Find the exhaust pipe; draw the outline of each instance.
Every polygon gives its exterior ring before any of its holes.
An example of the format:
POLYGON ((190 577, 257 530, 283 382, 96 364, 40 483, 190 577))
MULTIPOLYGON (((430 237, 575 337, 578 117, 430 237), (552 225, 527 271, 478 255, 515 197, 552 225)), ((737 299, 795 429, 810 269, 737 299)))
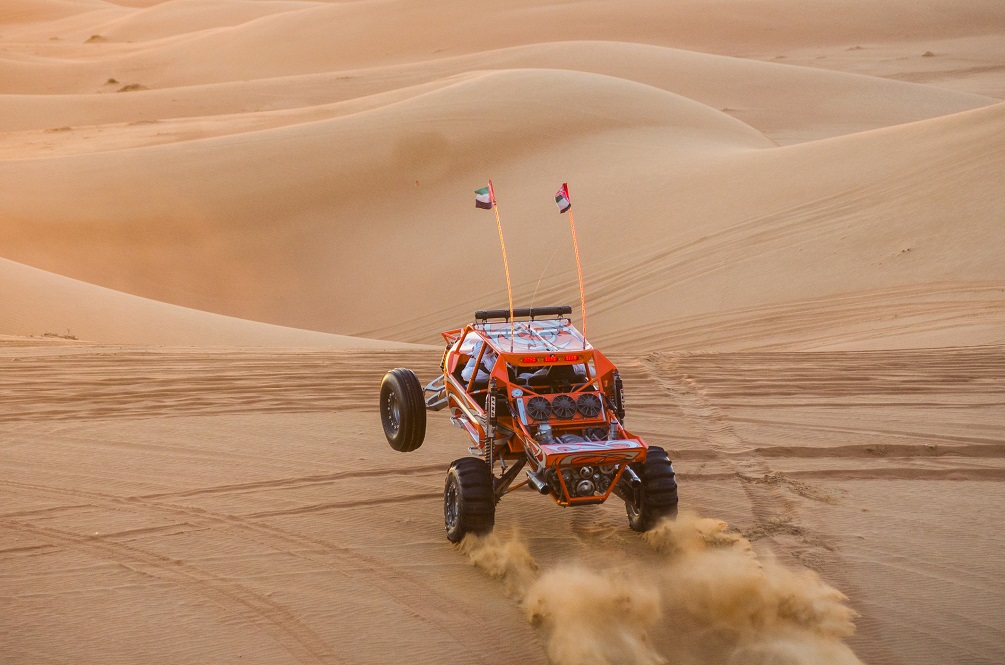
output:
POLYGON ((526 473, 528 477, 528 482, 531 487, 543 495, 550 494, 550 489, 547 483, 540 478, 537 473, 529 470, 526 473))

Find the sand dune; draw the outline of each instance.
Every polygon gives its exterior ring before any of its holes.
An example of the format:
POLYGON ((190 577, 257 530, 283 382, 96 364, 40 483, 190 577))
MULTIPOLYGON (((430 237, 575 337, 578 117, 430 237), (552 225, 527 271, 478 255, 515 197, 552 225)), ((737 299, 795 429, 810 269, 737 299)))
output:
MULTIPOLYGON (((458 268, 471 267, 476 256, 464 257, 465 239, 456 223, 445 224, 432 216, 438 208, 470 208, 469 170, 487 172, 491 161, 508 158, 525 165, 526 155, 540 155, 583 137, 669 125, 681 131, 666 137, 664 149, 714 152, 746 146, 770 146, 770 141, 735 119, 686 99, 631 82, 585 74, 562 75, 546 70, 487 73, 417 97, 408 105, 392 104, 341 119, 269 130, 254 142, 240 134, 153 148, 158 154, 137 150, 93 154, 57 160, 21 160, 4 164, 13 186, 1 203, 12 222, 3 230, 9 256, 15 260, 157 299, 259 320, 278 321, 274 307, 301 314, 284 323, 313 328, 360 298, 336 285, 361 281, 404 286, 403 276, 422 275, 411 283, 431 293, 450 267, 429 268, 428 256, 410 251, 420 237, 444 241, 440 251, 459 257, 458 268), (107 251, 131 266, 129 284, 111 277, 107 251), (388 247, 387 263, 374 263, 363 248, 381 246, 392 234, 403 242, 388 247), (453 108, 457 120, 448 127, 439 121, 442 107, 453 108), (629 114, 620 109, 619 94, 631 94, 636 103, 629 114), (561 94, 572 107, 553 105, 543 93, 561 94), (116 190, 114 199, 87 174, 97 175, 116 190), (78 242, 83 236, 101 241, 82 254, 78 242), (187 275, 177 275, 172 268, 181 257, 188 266, 187 275), (53 180, 61 183, 58 197, 46 196, 53 180), (292 251, 280 254, 270 250, 278 240, 292 251), (258 303, 240 302, 242 290, 258 303), (318 170, 304 164, 304 154, 310 156, 318 170), (489 94, 501 102, 493 105, 484 100, 489 94)), ((400 311, 416 294, 402 290, 398 296, 388 293, 373 307, 354 307, 361 315, 372 309, 400 321, 400 311)), ((498 275, 472 277, 474 288, 498 284, 498 275)), ((366 319, 340 325, 371 325, 366 319)))
POLYGON ((0 11, 0 585, 0 663, 551 663, 879 665, 1004 662, 1002 521, 1005 324, 1005 5, 998 0, 764 0, 435 2, 278 0, 8 0, 0 11), (373 407, 385 370, 405 365, 427 382, 439 371, 440 331, 468 322, 473 310, 507 303, 493 214, 472 207, 473 191, 492 179, 497 190, 517 305, 579 303, 568 222, 551 204, 562 181, 571 187, 586 282, 589 338, 618 362, 628 390, 628 426, 673 456, 688 516, 644 539, 628 530, 622 504, 562 511, 528 490, 505 497, 493 539, 450 548, 442 534, 443 474, 467 444, 442 414, 432 414, 424 448, 405 456, 387 448, 373 407))
MULTIPOLYGON (((924 334, 928 343, 994 342, 998 308, 983 295, 1004 277, 992 262, 986 213, 956 214, 961 210, 1001 210, 996 188, 998 111, 917 127, 908 123, 991 105, 995 99, 894 80, 747 59, 754 45, 723 42, 745 14, 773 16, 770 3, 717 5, 711 17, 694 3, 608 21, 604 3, 575 11, 534 3, 466 12, 446 27, 447 6, 395 3, 379 12, 366 4, 195 2, 185 0, 137 8, 103 3, 29 5, 11 17, 2 67, 0 170, 9 186, 0 201, 5 258, 135 295, 272 324, 424 342, 473 307, 501 301, 490 234, 470 245, 482 228, 463 198, 490 176, 499 184, 510 231, 518 299, 532 299, 544 271, 542 298, 572 299, 567 251, 554 256, 553 246, 565 242, 547 207, 549 188, 570 180, 580 202, 584 247, 600 340, 626 341, 622 329, 650 331, 646 345, 709 315, 708 289, 689 289, 694 274, 710 275, 718 316, 740 321, 782 309, 810 339, 757 340, 752 328, 732 342, 758 345, 855 343, 881 328, 873 343, 902 346, 880 307, 857 314, 846 332, 832 331, 834 316, 814 317, 811 303, 867 297, 842 279, 851 270, 877 292, 909 293, 930 284, 971 295, 953 338, 924 334), (900 230, 905 250, 938 243, 938 225, 946 215, 955 219, 957 254, 977 257, 972 289, 965 268, 951 278, 916 254, 893 261, 863 253, 850 237, 870 238, 877 226, 900 230), (791 285, 786 294, 757 286, 771 253, 789 250, 792 230, 817 214, 828 217, 832 231, 847 223, 849 233, 818 232, 773 269, 772 283, 791 285), (723 245, 698 241, 723 233, 745 246, 744 236, 774 239, 737 261, 715 254, 723 245), (977 155, 952 152, 973 165, 929 156, 964 139, 969 122, 987 133, 977 155), (363 307, 346 283, 374 284, 384 292, 378 304, 363 307), (893 178, 887 191, 910 191, 908 198, 860 195, 893 178), (380 263, 368 258, 393 235, 399 248, 380 263), (442 289, 463 271, 464 291, 444 301, 442 289), (560 12, 564 29, 560 43, 543 27, 560 12), (927 161, 940 164, 927 175, 946 182, 942 191, 914 167, 927 161), (408 250, 430 242, 447 261, 408 250), (474 20, 493 23, 493 31, 464 30, 474 20), (804 150, 773 150, 772 144, 805 142, 804 150), (716 40, 695 27, 699 20, 715 28, 716 40), (810 331, 827 328, 827 340, 810 331)), ((838 48, 854 25, 859 41, 910 38, 979 39, 994 33, 997 4, 939 5, 902 17, 898 6, 832 4, 813 16, 796 15, 773 31, 745 31, 763 49, 787 49, 838 48), (834 22, 818 36, 806 22, 834 22)), ((919 318, 940 329, 938 312, 919 318)), ((689 336, 687 344, 720 348, 689 336)))
POLYGON ((410 345, 288 328, 244 320, 167 304, 113 291, 0 259, 0 317, 4 322, 4 334, 41 337, 45 335, 114 344, 148 344, 161 346, 300 347, 401 349, 410 345))
MULTIPOLYGON (((486 37, 454 28, 450 39, 440 34, 445 7, 432 6, 385 14, 363 4, 167 2, 140 9, 91 2, 59 20, 14 23, 6 40, 0 171, 9 186, 0 198, 5 258, 135 295, 242 318, 329 332, 425 342, 476 307, 502 302, 492 235, 464 198, 491 176, 497 181, 510 238, 518 300, 575 300, 562 226, 547 204, 556 182, 570 181, 577 197, 596 334, 612 342, 693 347, 887 345, 995 342, 1001 312, 993 293, 1003 277, 987 239, 998 200, 1000 111, 966 114, 997 100, 901 81, 732 57, 745 49, 700 43, 712 55, 667 46, 698 46, 675 32, 698 21, 697 4, 653 12, 646 26, 636 17, 604 22, 605 5, 570 13, 561 42, 527 22, 545 20, 559 8, 533 5, 485 9, 500 28, 486 37), (786 311, 784 326, 747 326, 744 334, 707 339, 684 332, 713 314, 724 322, 744 322, 786 311), (927 261, 923 247, 943 248, 942 221, 951 216, 955 230, 952 265, 927 261), (919 294, 926 290, 954 295, 949 322, 919 294), (930 332, 888 325, 888 308, 898 308, 930 332), (377 303, 364 302, 344 284, 372 284, 383 293, 377 303), (833 328, 850 310, 829 305, 866 299, 877 306, 857 309, 842 331, 833 328), (871 238, 878 228, 898 238, 876 255, 871 238), (395 249, 379 263, 369 258, 393 236, 395 249), (465 289, 444 299, 445 287, 465 273, 465 289), (400 39, 402 22, 428 27, 400 39), (436 246, 439 257, 411 250, 436 246), (809 224, 823 215, 827 228, 809 224), (972 153, 963 140, 982 144, 972 153)), ((980 39, 994 29, 994 6, 975 4, 944 11, 939 32, 926 12, 898 25, 946 39, 980 39)), ((848 13, 814 48, 837 48, 850 26, 872 26, 860 38, 891 39, 886 6, 848 13)), ((807 16, 776 34, 757 33, 762 46, 800 52, 807 16)), ((726 3, 715 12, 769 10, 726 3)))
POLYGON ((992 104, 996 99, 892 80, 638 44, 607 42, 552 42, 398 65, 199 85, 187 84, 130 95, 108 95, 124 85, 120 80, 110 84, 96 76, 92 94, 60 95, 3 95, 5 129, 10 131, 133 122, 139 120, 197 118, 255 112, 256 116, 275 109, 298 109, 305 113, 321 113, 320 106, 455 77, 464 72, 535 67, 598 73, 643 83, 685 96, 740 118, 770 136, 790 142, 825 137, 908 122, 992 104))
MULTIPOLYGON (((9 221, 2 238, 11 259, 155 299, 285 325, 409 341, 432 342, 433 331, 503 297, 488 219, 470 207, 471 172, 495 176, 510 236, 517 299, 574 300, 569 252, 563 248, 536 297, 533 288, 556 247, 569 241, 548 200, 554 181, 575 183, 596 336, 611 335, 655 325, 647 343, 713 308, 721 314, 854 296, 861 290, 908 289, 950 282, 979 294, 990 286, 993 297, 979 296, 970 313, 979 325, 962 327, 949 343, 1000 341, 1001 304, 992 293, 1003 277, 995 243, 997 213, 1004 204, 996 184, 1002 163, 1003 106, 780 149, 747 125, 704 105, 623 79, 545 70, 518 70, 467 76, 448 86, 414 89, 407 98, 329 119, 246 132, 152 147, 0 163, 10 187, 1 202, 9 221), (369 306, 340 284, 363 282, 381 287, 380 301, 369 306), (456 303, 437 295, 460 271, 468 273, 456 303), (425 239, 449 262, 411 251, 425 239), (368 248, 386 246, 386 261, 373 263, 368 248), (562 106, 543 99, 544 91, 561 93, 562 106), (595 173, 595 164, 632 165, 595 173), (619 107, 625 95, 635 101, 629 112, 619 107), (178 259, 188 265, 184 275, 172 270, 178 259), (418 297, 430 303, 425 309, 411 307, 418 297), (448 125, 441 114, 445 107, 455 114, 448 125), (698 274, 707 287, 691 288, 698 274)), ((855 331, 884 328, 888 316, 879 300, 871 321, 854 320, 855 331)), ((832 316, 816 322, 830 336, 839 335, 832 316)), ((813 312, 796 307, 794 315, 813 328, 813 312)), ((875 343, 897 343, 889 330, 875 343)))

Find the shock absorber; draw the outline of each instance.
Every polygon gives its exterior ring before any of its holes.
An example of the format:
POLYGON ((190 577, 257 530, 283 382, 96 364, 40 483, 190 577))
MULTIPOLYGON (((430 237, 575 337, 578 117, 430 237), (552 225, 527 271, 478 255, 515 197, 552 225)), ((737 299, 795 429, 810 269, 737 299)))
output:
POLYGON ((623 383, 619 373, 616 369, 613 374, 613 399, 615 407, 615 414, 620 422, 624 424, 625 412, 623 383))
POLYGON ((494 378, 490 380, 486 403, 485 453, 489 468, 491 474, 494 464, 494 446, 495 430, 498 422, 497 411, 497 386, 494 378))

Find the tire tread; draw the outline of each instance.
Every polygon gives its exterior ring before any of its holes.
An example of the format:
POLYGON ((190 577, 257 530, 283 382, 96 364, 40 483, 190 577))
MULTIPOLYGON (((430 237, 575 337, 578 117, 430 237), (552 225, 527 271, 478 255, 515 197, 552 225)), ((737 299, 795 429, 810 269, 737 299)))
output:
POLYGON ((645 463, 633 467, 642 481, 641 502, 637 515, 633 515, 631 507, 626 504, 631 528, 637 531, 647 531, 656 525, 660 519, 667 517, 672 518, 676 516, 678 501, 678 488, 672 463, 664 449, 656 446, 649 446, 645 463))
POLYGON ((453 533, 448 528, 447 537, 453 542, 458 542, 468 533, 484 534, 489 532, 494 528, 495 508, 495 495, 492 475, 485 461, 472 457, 457 459, 449 468, 445 490, 446 501, 446 489, 454 478, 461 494, 461 503, 457 527, 453 533))

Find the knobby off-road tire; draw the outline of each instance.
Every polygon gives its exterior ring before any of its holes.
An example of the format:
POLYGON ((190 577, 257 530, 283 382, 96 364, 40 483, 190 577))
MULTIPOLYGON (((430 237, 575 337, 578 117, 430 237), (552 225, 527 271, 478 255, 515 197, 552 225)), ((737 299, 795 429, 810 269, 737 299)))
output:
POLYGON ((644 532, 652 529, 661 518, 676 518, 678 503, 678 493, 674 470, 665 450, 655 446, 649 446, 645 462, 641 464, 631 464, 632 468, 643 482, 637 494, 638 502, 625 501, 630 526, 634 531, 644 532))
POLYGON ((448 540, 457 544, 467 533, 484 534, 491 532, 494 526, 495 506, 495 499, 492 474, 486 462, 473 457, 465 457, 453 462, 447 474, 444 493, 444 511, 445 527, 448 540))
POLYGON ((383 429, 388 442, 393 449, 400 452, 410 452, 419 448, 423 443, 426 427, 426 412, 422 387, 414 373, 408 369, 396 368, 386 373, 381 383, 380 394, 380 410, 383 429))

